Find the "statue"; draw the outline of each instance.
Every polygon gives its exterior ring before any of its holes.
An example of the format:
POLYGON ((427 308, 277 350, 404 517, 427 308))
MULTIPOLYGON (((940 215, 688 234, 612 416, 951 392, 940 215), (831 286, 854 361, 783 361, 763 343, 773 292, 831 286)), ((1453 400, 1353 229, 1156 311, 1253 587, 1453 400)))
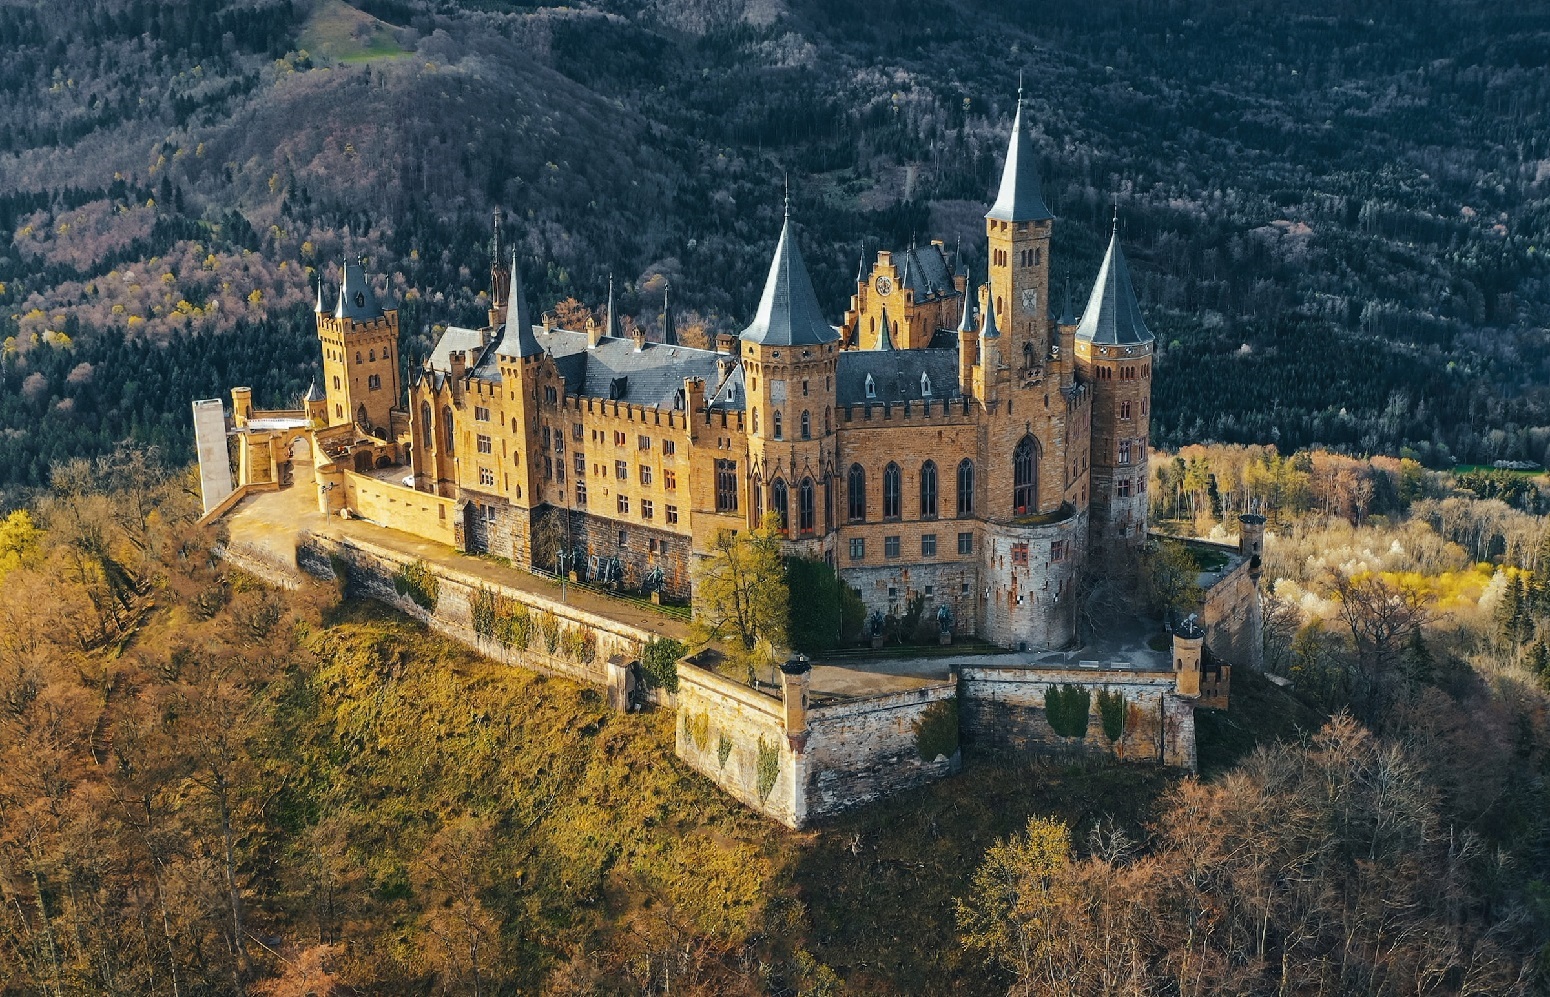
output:
POLYGON ((642 591, 648 594, 659 592, 664 586, 664 575, 660 566, 653 566, 645 575, 641 585, 642 591))
POLYGON ((946 634, 951 632, 952 626, 952 614, 950 609, 944 602, 939 608, 936 615, 939 633, 946 634))

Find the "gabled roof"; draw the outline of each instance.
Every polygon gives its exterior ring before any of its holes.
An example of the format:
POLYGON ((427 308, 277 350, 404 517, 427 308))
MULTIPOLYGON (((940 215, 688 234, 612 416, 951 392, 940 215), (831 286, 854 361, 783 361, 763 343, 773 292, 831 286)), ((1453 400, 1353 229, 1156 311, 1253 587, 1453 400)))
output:
POLYGON ((449 326, 437 341, 429 358, 429 364, 435 370, 446 372, 451 370, 450 355, 454 352, 462 352, 467 354, 465 369, 472 371, 480 366, 485 357, 485 348, 488 344, 488 334, 479 330, 453 326, 449 326))
POLYGON ((510 285, 507 302, 507 318, 504 332, 494 349, 498 356, 521 358, 535 356, 542 351, 534 337, 531 310, 522 287, 517 255, 513 249, 510 270, 510 285))
POLYGON ((921 401, 927 397, 922 390, 929 383, 931 399, 957 398, 961 393, 958 378, 958 353, 955 349, 927 349, 881 351, 848 351, 838 353, 836 369, 836 405, 845 405, 887 402, 921 401), (868 398, 865 379, 871 375, 875 394, 868 398))
POLYGON ((756 316, 740 334, 742 340, 770 346, 820 345, 837 340, 839 335, 823 316, 804 263, 788 216, 783 226, 756 316))
POLYGON ((1101 345, 1133 345, 1152 342, 1155 338, 1146 325, 1140 311, 1125 258, 1119 243, 1116 228, 1076 333, 1076 338, 1101 345))
POLYGON ((934 243, 923 247, 914 247, 891 255, 901 268, 901 286, 911 291, 917 301, 931 297, 952 297, 957 291, 944 251, 934 243))
POLYGON ((385 315, 378 303, 362 264, 344 262, 340 294, 333 317, 341 319, 368 320, 385 315))
POLYGON ((996 220, 1014 222, 1048 220, 1053 218, 1042 197, 1033 151, 1022 124, 1022 101, 1020 93, 997 199, 985 217, 996 220))

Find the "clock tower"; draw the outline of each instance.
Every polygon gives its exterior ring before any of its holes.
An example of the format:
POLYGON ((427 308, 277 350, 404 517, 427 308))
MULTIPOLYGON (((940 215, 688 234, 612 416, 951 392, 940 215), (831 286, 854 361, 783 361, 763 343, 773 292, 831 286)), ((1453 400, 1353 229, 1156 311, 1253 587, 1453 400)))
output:
POLYGON ((849 338, 847 348, 873 350, 883 341, 881 325, 885 310, 889 318, 889 349, 926 349, 940 330, 954 329, 962 310, 963 277, 954 276, 944 244, 937 240, 927 245, 899 251, 879 251, 870 272, 863 265, 858 269, 856 291, 844 324, 849 338))
POLYGON ((997 199, 986 216, 988 243, 990 297, 1004 338, 1003 355, 1008 366, 1021 372, 1041 366, 1050 352, 1049 291, 1049 244, 1053 218, 1040 193, 1033 151, 1024 128, 1021 91, 997 199))

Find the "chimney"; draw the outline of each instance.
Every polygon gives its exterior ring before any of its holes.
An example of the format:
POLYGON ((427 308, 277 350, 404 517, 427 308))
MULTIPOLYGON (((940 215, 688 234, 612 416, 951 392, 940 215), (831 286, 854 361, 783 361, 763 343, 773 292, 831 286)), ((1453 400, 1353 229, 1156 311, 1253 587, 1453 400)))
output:
POLYGON ((455 404, 462 404, 463 382, 465 377, 467 357, 465 351, 454 351, 449 354, 449 380, 452 386, 455 404))
POLYGON ((645 329, 638 326, 632 329, 632 335, 635 345, 635 352, 639 353, 643 351, 647 343, 647 338, 645 329))

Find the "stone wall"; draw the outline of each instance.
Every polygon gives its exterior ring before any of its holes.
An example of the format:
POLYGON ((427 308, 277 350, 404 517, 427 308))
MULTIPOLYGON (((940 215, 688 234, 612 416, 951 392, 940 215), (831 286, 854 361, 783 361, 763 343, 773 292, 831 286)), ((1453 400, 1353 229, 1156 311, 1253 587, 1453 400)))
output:
POLYGON ((805 808, 809 818, 827 816, 855 806, 864 805, 958 771, 959 755, 922 760, 919 753, 915 726, 934 703, 955 701, 957 694, 956 680, 944 684, 896 694, 810 708, 807 714, 808 736, 805 749, 809 767, 805 808))
POLYGON ((965 738, 972 743, 1041 752, 1111 753, 1125 760, 1161 762, 1195 770, 1193 701, 1176 696, 1173 673, 1105 667, 1064 669, 1052 668, 964 668, 960 669, 960 693, 963 698, 962 723, 965 738), (1059 736, 1050 727, 1045 710, 1045 695, 1050 689, 1064 685, 1081 686, 1091 694, 1087 734, 1081 738, 1059 736), (1111 742, 1104 732, 1096 698, 1100 688, 1124 694, 1127 705, 1126 727, 1118 743, 1111 742))
POLYGON ((606 661, 615 655, 626 661, 638 660, 642 646, 654 636, 651 632, 531 593, 496 584, 440 565, 430 566, 437 580, 437 599, 429 610, 395 589, 394 576, 413 558, 357 539, 308 535, 298 544, 297 563, 311 575, 331 580, 342 567, 352 591, 389 605, 421 621, 434 630, 470 646, 494 660, 595 685, 607 684, 606 661), (523 606, 535 626, 527 647, 504 644, 491 635, 481 634, 475 623, 475 604, 482 597, 508 609, 523 606), (544 634, 545 628, 560 639, 551 646, 544 634))
POLYGON ((1021 650, 1051 649, 1066 646, 1071 640, 1075 616, 1069 595, 1073 577, 1087 556, 1088 517, 1086 511, 1077 511, 1058 522, 1040 525, 1020 525, 1016 523, 987 523, 984 529, 982 581, 986 594, 980 635, 996 645, 1021 650))
POLYGON ((679 665, 675 749, 678 757, 742 803, 790 827, 801 827, 807 822, 806 791, 808 772, 805 757, 792 749, 782 719, 783 701, 779 698, 681 661, 679 665), (768 784, 761 783, 761 763, 764 770, 768 784))
MULTIPOLYGON (((352 471, 337 471, 344 490, 343 503, 353 514, 376 524, 454 546, 456 516, 452 500, 352 471)), ((402 468, 405 475, 409 474, 409 468, 402 468)))
POLYGON ((1257 572, 1249 558, 1242 558, 1206 591, 1199 622, 1206 629, 1206 645, 1217 658, 1232 664, 1242 664, 1257 670, 1262 668, 1263 644, 1261 607, 1259 597, 1257 572))
MULTIPOLYGON (((919 562, 865 567, 847 567, 842 560, 838 574, 842 581, 858 592, 869 616, 874 611, 903 616, 913 595, 924 596, 923 619, 934 627, 938 608, 945 603, 951 610, 955 633, 972 637, 977 631, 979 596, 982 588, 978 561, 966 558, 946 560, 942 563, 919 562)), ((940 535, 956 551, 957 535, 950 522, 940 535)))

